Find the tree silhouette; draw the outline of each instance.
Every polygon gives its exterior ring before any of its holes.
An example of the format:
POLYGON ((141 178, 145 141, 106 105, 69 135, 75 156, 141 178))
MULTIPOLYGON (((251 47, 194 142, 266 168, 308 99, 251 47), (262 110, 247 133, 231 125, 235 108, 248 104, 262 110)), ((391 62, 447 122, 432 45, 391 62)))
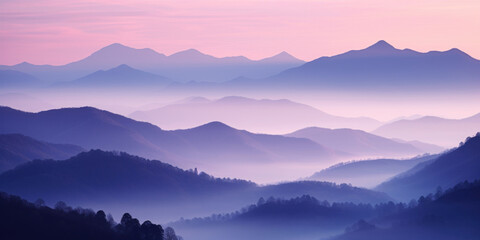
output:
MULTIPOLYGON (((26 201, 16 196, 12 196, 5 193, 0 192, 0 234, 0 239, 16 240, 31 239, 36 239, 63 240, 63 239, 76 240, 164 240, 164 232, 162 227, 147 221, 140 225, 138 219, 132 217, 129 213, 125 213, 122 217, 120 224, 115 224, 111 215, 106 215, 104 211, 100 210, 96 212, 90 209, 77 208, 73 209, 64 202, 61 201, 56 204, 54 209, 44 206, 42 202, 37 200, 35 204, 26 201)), ((171 239, 178 239, 175 234, 172 228, 169 236, 175 236, 171 239)))
POLYGON ((170 227, 167 227, 165 230, 165 240, 178 240, 178 238, 175 233, 174 229, 170 227))
POLYGON ((164 232, 163 228, 159 225, 154 224, 147 220, 141 226, 141 239, 144 240, 163 240, 164 238, 164 232))

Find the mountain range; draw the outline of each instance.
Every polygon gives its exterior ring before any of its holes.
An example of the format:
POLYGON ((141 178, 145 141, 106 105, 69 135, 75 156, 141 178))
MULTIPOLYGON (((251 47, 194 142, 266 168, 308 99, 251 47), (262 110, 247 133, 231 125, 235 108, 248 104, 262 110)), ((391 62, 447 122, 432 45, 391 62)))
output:
POLYGON ((286 70, 276 75, 260 80, 240 80, 235 83, 235 87, 251 87, 255 88, 262 87, 288 89, 300 89, 304 90, 313 89, 351 91, 349 90, 376 91, 381 92, 387 90, 417 92, 424 92, 442 90, 456 91, 461 90, 478 90, 480 86, 478 79, 480 72, 480 61, 455 48, 444 52, 434 51, 423 53, 407 49, 400 50, 382 40, 364 49, 349 51, 345 53, 329 57, 321 57, 297 67, 286 70))
POLYGON ((341 117, 328 114, 310 106, 284 99, 275 100, 267 99, 255 99, 236 96, 229 96, 214 100, 198 97, 190 98, 183 101, 171 104, 155 109, 144 111, 137 111, 129 115, 131 118, 152 123, 167 129, 173 129, 193 127, 213 121, 220 121, 240 129, 246 129, 250 131, 257 132, 281 134, 309 126, 319 126, 333 128, 346 127, 366 130, 370 131, 380 126, 381 122, 373 119, 364 117, 354 118, 341 117))
POLYGON ((195 49, 191 49, 183 51, 167 56, 148 48, 142 49, 135 49, 118 43, 114 43, 103 48, 95 52, 84 59, 64 65, 57 66, 47 65, 34 65, 26 62, 11 66, 0 66, 0 69, 4 70, 8 69, 27 73, 45 81, 54 82, 74 80, 100 70, 106 70, 125 64, 142 71, 150 72, 156 74, 178 81, 206 81, 213 82, 226 81, 240 76, 244 76, 256 78, 269 76, 291 67, 298 66, 304 62, 284 52, 274 56, 260 60, 251 60, 243 56, 219 58, 204 54, 195 49))
POLYGON ((422 141, 447 147, 452 147, 457 145, 461 141, 473 133, 480 131, 480 113, 469 117, 461 119, 448 119, 432 116, 428 116, 412 120, 401 120, 386 124, 373 131, 374 134, 390 138, 399 138, 405 140, 415 140, 422 141))
POLYGON ((232 89, 237 91, 242 89, 257 90, 263 89, 300 90, 335 90, 348 91, 357 90, 382 93, 386 91, 417 93, 464 91, 472 92, 479 89, 478 77, 480 73, 480 61, 455 48, 445 51, 418 52, 410 49, 398 49, 382 40, 364 49, 355 50, 329 57, 321 57, 306 63, 284 52, 270 58, 254 61, 241 56, 218 58, 190 49, 167 56, 148 49, 135 49, 116 43, 100 49, 84 59, 61 66, 35 65, 24 63, 11 66, 0 66, 0 70, 13 70, 27 74, 47 82, 72 81, 86 76, 100 70, 108 70, 124 64, 138 70, 166 77, 172 81, 183 82, 192 82, 192 84, 176 85, 176 89, 205 89, 205 84, 218 90, 232 89))

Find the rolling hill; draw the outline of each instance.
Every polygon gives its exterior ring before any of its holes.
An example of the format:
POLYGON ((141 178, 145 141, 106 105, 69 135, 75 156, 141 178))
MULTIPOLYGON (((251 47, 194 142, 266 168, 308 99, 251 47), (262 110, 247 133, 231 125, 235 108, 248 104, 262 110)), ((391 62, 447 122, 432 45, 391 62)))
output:
POLYGON ((403 143, 382 137, 359 130, 349 129, 331 129, 314 127, 311 127, 298 130, 285 136, 304 138, 312 140, 322 145, 333 149, 342 150, 356 155, 362 157, 409 157, 427 152, 427 149, 420 149, 408 143, 403 143))
POLYGON ((340 183, 346 183, 361 187, 372 188, 385 181, 401 173, 411 169, 422 163, 421 164, 432 161, 440 155, 429 155, 425 156, 417 157, 410 159, 401 160, 395 159, 384 159, 366 160, 341 163, 330 167, 315 173, 306 179, 312 180, 325 181, 340 183))

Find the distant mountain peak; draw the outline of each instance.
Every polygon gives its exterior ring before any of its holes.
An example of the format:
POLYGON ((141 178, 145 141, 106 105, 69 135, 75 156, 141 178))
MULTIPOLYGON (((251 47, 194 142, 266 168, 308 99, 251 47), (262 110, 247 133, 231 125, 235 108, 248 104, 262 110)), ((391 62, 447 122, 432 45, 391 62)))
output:
POLYGON ((231 127, 226 124, 219 121, 214 121, 203 125, 199 126, 193 129, 204 130, 212 131, 233 130, 237 130, 231 127))
POLYGON ((39 112, 40 113, 53 112, 66 114, 64 113, 70 113, 77 112, 75 113, 94 114, 104 114, 109 112, 107 112, 91 106, 82 106, 80 107, 68 107, 57 109, 48 110, 39 112))
POLYGON ((116 69, 121 70, 135 70, 135 69, 126 64, 122 64, 120 65, 119 65, 116 67, 109 70, 112 70, 116 69))
POLYGON ((83 78, 94 75, 100 74, 111 73, 115 73, 136 72, 140 72, 142 71, 133 68, 126 64, 122 64, 115 67, 104 70, 99 70, 86 76, 82 77, 83 78))
POLYGON ((461 56, 465 57, 472 58, 471 56, 461 50, 457 48, 452 48, 449 50, 445 51, 445 53, 447 53, 451 55, 457 56, 461 56))
MULTIPOLYGON (((114 43, 104 47, 93 53, 92 53, 90 57, 94 56, 99 57, 104 56, 102 57, 114 58, 118 61, 118 58, 124 58, 129 55, 133 58, 132 54, 136 55, 141 54, 151 56, 158 56, 162 57, 166 56, 153 50, 149 48, 138 49, 134 48, 118 43, 114 43)), ((135 56, 138 57, 140 56, 135 56)))
POLYGON ((252 100, 254 99, 245 98, 247 97, 237 96, 226 96, 217 100, 218 101, 228 101, 232 102, 243 101, 247 101, 252 100))
POLYGON ((34 65, 28 62, 24 61, 25 62, 22 62, 17 65, 21 66, 25 65, 23 66, 29 66, 34 65))
POLYGON ((379 41, 367 48, 368 49, 373 50, 371 49, 380 50, 390 50, 397 49, 390 44, 384 40, 381 40, 379 41))
POLYGON ((198 96, 193 96, 183 100, 183 102, 192 103, 203 103, 210 102, 210 100, 204 97, 198 96))
POLYGON ((265 58, 259 61, 270 62, 304 62, 304 61, 297 58, 285 51, 283 51, 271 57, 265 58))
POLYGON ((192 57, 205 56, 207 55, 203 53, 196 49, 191 48, 186 50, 180 51, 169 56, 170 57, 181 56, 188 57, 192 57))
POLYGON ((107 47, 127 47, 125 45, 118 43, 114 43, 112 44, 105 46, 107 47))
POLYGON ((116 51, 126 49, 132 49, 132 48, 119 43, 114 43, 109 45, 108 45, 104 47, 97 51, 97 52, 108 51, 112 51, 110 50, 116 51))
MULTIPOLYGON (((366 57, 379 57, 392 55, 405 54, 413 54, 411 53, 415 51, 407 50, 401 50, 397 49, 390 44, 388 43, 384 40, 381 40, 366 48, 359 50, 352 50, 342 54, 334 56, 338 58, 347 57, 363 58, 366 57)), ((319 61, 323 59, 319 58, 314 61, 319 61)))
POLYGON ((15 65, 12 66, 19 67, 30 67, 35 66, 35 65, 25 61, 22 62, 15 65))
POLYGON ((206 126, 211 127, 226 127, 230 128, 229 126, 219 121, 212 121, 214 122, 210 122, 204 125, 201 126, 208 127, 206 126))
POLYGON ((187 53, 202 54, 204 53, 202 53, 198 50, 193 48, 189 48, 191 49, 188 49, 181 52, 187 53))
POLYGON ((292 55, 285 51, 283 51, 279 53, 273 56, 273 57, 280 58, 296 58, 292 56, 292 55))
MULTIPOLYGON (((117 66, 106 70, 101 70, 96 73, 105 73, 124 74, 146 74, 150 76, 156 75, 154 74, 137 69, 130 66, 126 64, 121 64, 117 66)), ((94 72, 93 74, 89 74, 91 75, 95 74, 94 72)))

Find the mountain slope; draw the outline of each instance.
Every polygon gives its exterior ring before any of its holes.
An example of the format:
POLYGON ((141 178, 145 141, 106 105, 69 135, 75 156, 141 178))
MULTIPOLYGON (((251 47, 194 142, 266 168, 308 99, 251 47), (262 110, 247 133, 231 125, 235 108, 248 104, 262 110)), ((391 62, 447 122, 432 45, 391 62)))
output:
POLYGON ((447 119, 429 116, 413 120, 401 120, 384 125, 373 131, 372 133, 382 136, 392 138, 398 138, 406 140, 417 140, 435 144, 442 146, 451 147, 456 146, 461 141, 473 132, 480 131, 480 113, 470 117, 459 119, 447 119))
POLYGON ((453 186, 459 182, 476 180, 480 178, 480 133, 474 137, 470 138, 462 145, 456 149, 442 155, 428 165, 409 174, 402 174, 395 178, 381 184, 374 189, 385 192, 398 199, 409 199, 413 197, 418 197, 419 195, 433 192, 439 186, 445 189, 453 186))
POLYGON ((348 129, 332 129, 313 127, 301 129, 286 135, 291 137, 308 138, 324 146, 334 149, 341 149, 344 151, 363 157, 405 157, 425 153, 425 151, 417 148, 407 143, 401 143, 365 132, 360 130, 348 129))
POLYGON ((138 111, 128 115, 135 119, 154 123, 167 129, 187 128, 213 121, 220 121, 240 129, 245 129, 255 132, 262 132, 279 134, 296 130, 305 127, 315 125, 326 127, 348 127, 368 130, 372 130, 380 125, 380 122, 373 119, 365 118, 347 118, 335 116, 328 114, 310 106, 294 102, 284 99, 277 100, 263 99, 260 100, 235 96, 230 96, 219 99, 206 101, 184 101, 148 111, 138 111))
POLYGON ((82 148, 74 145, 60 144, 55 144, 39 141, 29 137, 18 134, 0 134, 0 172, 3 172, 21 164, 36 159, 65 159, 83 151, 82 148))
POLYGON ((387 159, 366 160, 341 163, 330 167, 315 173, 307 179, 312 180, 326 181, 340 183, 347 183, 355 186, 371 188, 374 187, 390 178, 395 176, 414 167, 418 164, 428 162, 439 156, 437 155, 429 155, 427 156, 417 157, 405 160, 387 159))
POLYGON ((156 158, 186 168, 200 167, 216 175, 248 178, 257 176, 265 178, 265 174, 254 174, 254 171, 263 171, 258 166, 263 165, 272 171, 270 177, 278 177, 268 181, 278 181, 297 178, 306 174, 297 172, 290 168, 284 168, 286 175, 274 174, 276 170, 283 169, 286 164, 299 166, 299 162, 321 166, 329 165, 350 155, 346 153, 332 150, 307 139, 301 139, 275 135, 255 134, 245 131, 237 130, 219 122, 215 122, 191 129, 171 131, 165 131, 153 125, 143 122, 138 122, 128 118, 90 107, 57 109, 35 113, 21 112, 4 106, 0 111, 2 118, 0 122, 0 133, 18 133, 30 136, 40 140, 56 143, 65 143, 78 145, 87 149, 98 148, 106 150, 116 150, 125 151, 145 157, 156 158), (287 179, 281 178, 288 175, 287 179))
POLYGON ((434 51, 422 53, 407 49, 399 50, 382 40, 365 49, 351 51, 331 57, 322 57, 295 68, 288 69, 277 75, 258 81, 244 83, 246 86, 295 89, 330 89, 375 91, 392 90, 422 91, 443 90, 468 90, 479 89, 478 77, 480 73, 480 61, 457 49, 452 49, 444 52, 434 51))

